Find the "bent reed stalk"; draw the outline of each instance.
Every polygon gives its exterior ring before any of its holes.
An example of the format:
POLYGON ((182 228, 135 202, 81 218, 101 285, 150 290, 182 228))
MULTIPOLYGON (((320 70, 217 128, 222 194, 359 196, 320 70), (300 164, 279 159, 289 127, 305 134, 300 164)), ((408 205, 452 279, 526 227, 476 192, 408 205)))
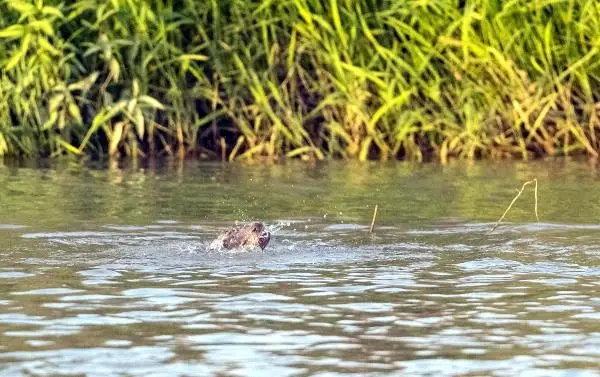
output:
POLYGON ((517 193, 502 215, 497 221, 491 229, 485 234, 489 235, 498 227, 513 205, 520 196, 527 185, 531 184, 535 184, 534 189, 534 211, 537 223, 539 223, 538 206, 538 183, 537 178, 533 178, 535 179, 525 182, 517 192, 517 193))
POLYGON ((55 156, 64 154, 100 156, 200 156, 233 160, 268 158, 426 159, 527 158, 544 155, 598 154, 600 147, 599 101, 600 75, 600 2, 594 0, 545 2, 485 0, 464 1, 326 1, 306 0, 274 1, 116 0, 106 1, 4 0, 0 2, 0 155, 55 156))

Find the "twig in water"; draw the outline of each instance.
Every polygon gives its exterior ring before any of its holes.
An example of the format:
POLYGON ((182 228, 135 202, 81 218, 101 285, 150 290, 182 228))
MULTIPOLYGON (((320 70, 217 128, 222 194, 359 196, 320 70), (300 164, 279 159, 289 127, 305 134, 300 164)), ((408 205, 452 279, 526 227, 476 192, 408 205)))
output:
POLYGON ((375 205, 374 211, 370 228, 370 233, 373 233, 374 228, 375 224, 376 217, 377 215, 378 205, 375 205))
POLYGON ((537 222, 539 223, 538 208, 538 192, 537 187, 538 189, 537 179, 534 179, 535 183, 534 194, 534 210, 537 222))
POLYGON ((537 187, 538 189, 537 179, 533 179, 524 183, 521 188, 511 202, 501 217, 487 234, 491 234, 499 225, 511 208, 516 201, 522 193, 524 189, 528 184, 535 183, 534 194, 535 201, 534 205, 534 209, 537 222, 539 222, 538 209, 538 192, 537 187))

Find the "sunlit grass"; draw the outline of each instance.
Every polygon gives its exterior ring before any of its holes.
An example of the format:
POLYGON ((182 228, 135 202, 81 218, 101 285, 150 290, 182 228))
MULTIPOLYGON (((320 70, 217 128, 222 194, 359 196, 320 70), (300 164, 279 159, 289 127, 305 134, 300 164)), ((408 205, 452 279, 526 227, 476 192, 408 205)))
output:
POLYGON ((0 155, 51 156, 63 154, 102 156, 201 156, 226 159, 291 158, 405 159, 498 158, 585 153, 596 157, 600 148, 598 116, 600 29, 600 4, 596 1, 469 1, 460 6, 454 1, 378 1, 306 0, 274 1, 115 0, 107 1, 5 0, 0 3, 0 155))

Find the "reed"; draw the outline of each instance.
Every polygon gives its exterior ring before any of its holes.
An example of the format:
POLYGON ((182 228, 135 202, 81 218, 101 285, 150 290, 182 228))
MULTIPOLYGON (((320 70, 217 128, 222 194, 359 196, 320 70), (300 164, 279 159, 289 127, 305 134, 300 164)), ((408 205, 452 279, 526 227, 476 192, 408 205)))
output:
POLYGON ((493 226, 486 234, 491 234, 500 224, 512 207, 513 205, 523 192, 523 191, 528 184, 534 184, 534 211, 537 222, 539 223, 538 206, 538 184, 537 179, 533 179, 524 183, 518 191, 517 189, 517 193, 508 206, 502 215, 493 226))
POLYGON ((45 156, 71 155, 108 156, 194 156, 244 160, 260 158, 434 159, 517 158, 584 153, 594 157, 599 154, 600 4, 595 0, 545 2, 485 0, 464 1, 376 0, 341 1, 292 0, 286 1, 100 0, 4 0, 0 2, 0 155, 45 156))

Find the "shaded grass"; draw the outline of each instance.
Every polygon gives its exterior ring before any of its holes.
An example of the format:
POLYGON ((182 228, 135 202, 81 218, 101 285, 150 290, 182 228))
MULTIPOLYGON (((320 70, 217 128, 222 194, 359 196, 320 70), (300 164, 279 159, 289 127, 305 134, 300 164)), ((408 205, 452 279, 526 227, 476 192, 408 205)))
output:
POLYGON ((0 155, 51 156, 63 154, 102 156, 147 156, 166 155, 242 159, 295 157, 304 158, 390 159, 515 158, 583 153, 596 157, 599 149, 598 106, 600 29, 600 4, 595 1, 431 1, 365 0, 353 2, 338 0, 319 2, 311 0, 261 1, 126 0, 61 2, 53 0, 3 1, 0 5, 0 155))

